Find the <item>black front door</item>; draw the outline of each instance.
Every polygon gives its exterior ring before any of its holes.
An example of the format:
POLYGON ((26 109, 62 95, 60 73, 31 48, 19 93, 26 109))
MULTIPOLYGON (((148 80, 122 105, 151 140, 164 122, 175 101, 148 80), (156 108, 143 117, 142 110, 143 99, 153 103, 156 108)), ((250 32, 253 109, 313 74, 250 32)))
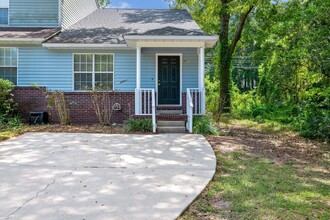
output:
POLYGON ((161 105, 179 105, 180 103, 180 57, 178 56, 159 56, 158 59, 158 104, 161 105))

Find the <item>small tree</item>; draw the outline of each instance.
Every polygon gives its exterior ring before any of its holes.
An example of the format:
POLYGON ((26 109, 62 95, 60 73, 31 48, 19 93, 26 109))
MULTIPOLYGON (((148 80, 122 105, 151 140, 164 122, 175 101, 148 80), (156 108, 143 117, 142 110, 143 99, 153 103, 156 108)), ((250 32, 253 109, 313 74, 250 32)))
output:
POLYGON ((111 125, 112 113, 113 113, 111 97, 110 96, 110 92, 98 89, 95 89, 91 94, 91 98, 93 106, 93 108, 100 124, 106 126, 107 126, 111 125))
POLYGON ((70 114, 70 110, 68 106, 67 99, 66 101, 65 95, 63 91, 49 91, 51 92, 46 92, 45 95, 48 101, 48 104, 47 104, 49 108, 54 108, 57 114, 61 125, 67 125, 71 124, 70 114))

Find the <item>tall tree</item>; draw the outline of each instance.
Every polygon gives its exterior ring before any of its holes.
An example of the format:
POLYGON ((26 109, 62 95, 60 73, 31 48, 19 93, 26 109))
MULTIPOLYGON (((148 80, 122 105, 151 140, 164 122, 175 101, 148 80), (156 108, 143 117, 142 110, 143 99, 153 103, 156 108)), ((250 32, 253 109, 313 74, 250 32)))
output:
POLYGON ((219 35, 220 39, 219 40, 218 75, 220 80, 219 89, 219 95, 220 99, 218 109, 218 119, 222 112, 230 112, 231 102, 231 81, 230 72, 233 54, 241 38, 243 30, 249 15, 255 7, 263 4, 267 5, 271 1, 263 0, 196 0, 176 0, 176 7, 181 8, 187 8, 192 14, 202 28, 207 32, 219 35))

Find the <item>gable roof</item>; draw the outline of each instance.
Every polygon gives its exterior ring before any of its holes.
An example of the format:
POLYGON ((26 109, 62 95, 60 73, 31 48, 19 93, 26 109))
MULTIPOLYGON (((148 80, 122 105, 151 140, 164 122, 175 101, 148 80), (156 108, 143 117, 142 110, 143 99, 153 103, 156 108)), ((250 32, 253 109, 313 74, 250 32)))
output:
POLYGON ((91 44, 126 44, 125 36, 188 36, 192 37, 205 36, 213 36, 204 33, 186 10, 174 10, 170 9, 164 10, 151 10, 117 9, 99 9, 68 28, 48 41, 46 43, 91 44))

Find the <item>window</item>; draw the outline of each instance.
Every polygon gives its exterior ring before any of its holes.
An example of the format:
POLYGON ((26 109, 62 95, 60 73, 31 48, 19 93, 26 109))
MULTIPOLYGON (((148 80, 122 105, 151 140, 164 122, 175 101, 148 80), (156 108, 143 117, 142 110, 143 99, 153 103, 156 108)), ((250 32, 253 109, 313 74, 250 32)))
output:
POLYGON ((74 90, 79 91, 90 90, 94 89, 98 90, 111 91, 113 90, 114 60, 114 54, 74 54, 74 90))
POLYGON ((16 86, 17 84, 17 56, 18 52, 17 48, 0 48, 0 78, 3 78, 9 80, 15 84, 16 86))
POLYGON ((8 25, 8 20, 9 14, 8 16, 9 8, 9 0, 1 0, 0 3, 0 25, 8 25))

